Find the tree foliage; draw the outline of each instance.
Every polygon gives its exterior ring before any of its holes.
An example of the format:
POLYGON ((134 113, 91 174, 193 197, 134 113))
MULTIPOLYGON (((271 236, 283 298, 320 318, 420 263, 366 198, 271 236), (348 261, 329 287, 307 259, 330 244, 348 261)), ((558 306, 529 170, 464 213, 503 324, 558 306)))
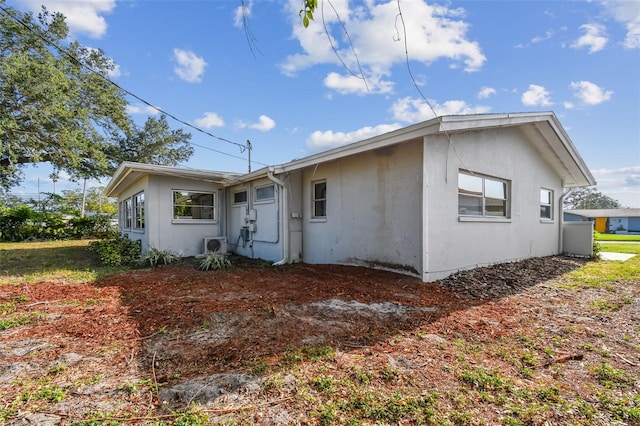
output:
POLYGON ((63 15, 49 12, 45 9, 35 18, 31 12, 23 13, 4 6, 4 1, 0 0, 0 115, 0 186, 8 188, 21 182, 24 165, 48 162, 54 167, 54 173, 65 171, 74 178, 95 178, 110 175, 121 161, 128 160, 174 165, 189 158, 194 153, 189 144, 190 134, 180 131, 170 131, 163 116, 159 119, 149 118, 143 129, 137 129, 126 111, 127 102, 124 91, 109 81, 107 77, 116 65, 101 50, 85 47, 76 42, 66 42, 68 28, 63 15))
POLYGON ((594 187, 589 187, 587 188, 579 188, 574 190, 565 198, 564 205, 565 209, 607 209, 622 208, 620 202, 599 192, 594 187))
POLYGON ((299 10, 299 15, 302 19, 303 26, 306 28, 309 26, 310 21, 314 19, 313 13, 314 15, 315 10, 318 6, 318 0, 303 0, 303 9, 299 10))

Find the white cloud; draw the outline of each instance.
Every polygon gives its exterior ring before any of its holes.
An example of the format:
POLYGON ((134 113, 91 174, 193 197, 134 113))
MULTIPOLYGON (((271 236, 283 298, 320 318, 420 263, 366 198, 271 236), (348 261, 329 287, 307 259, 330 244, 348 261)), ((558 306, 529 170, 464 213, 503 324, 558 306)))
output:
POLYGON ((621 23, 625 26, 627 33, 624 42, 625 48, 634 49, 640 48, 640 2, 632 0, 605 0, 602 3, 608 13, 617 21, 621 23))
POLYGON ((72 34, 85 34, 93 38, 100 38, 104 36, 107 30, 107 23, 103 15, 107 14, 115 8, 116 4, 115 0, 76 1, 66 0, 22 0, 19 2, 26 6, 35 13, 40 13, 42 4, 51 12, 60 12, 66 17, 66 21, 72 34))
POLYGON ((204 70, 207 64, 203 58, 198 56, 193 52, 176 48, 173 51, 175 60, 178 64, 174 68, 175 73, 183 80, 191 83, 200 82, 204 73, 204 70))
POLYGON ((485 99, 497 93, 495 89, 487 86, 483 86, 477 95, 478 99, 485 99))
POLYGON ((142 104, 136 105, 126 105, 126 112, 132 115, 136 115, 140 114, 154 116, 160 113, 158 110, 151 106, 142 104))
POLYGON ((538 43, 545 40, 552 38, 555 33, 553 30, 549 29, 550 30, 547 30, 543 36, 538 36, 534 37, 531 39, 531 43, 538 43))
POLYGON ((257 123, 252 124, 248 127, 264 132, 268 131, 274 128, 276 124, 274 120, 269 117, 265 115, 261 115, 259 118, 259 122, 257 123))
POLYGON ((218 116, 215 112, 205 112, 202 118, 199 118, 193 121, 197 126, 207 128, 219 127, 223 127, 225 123, 222 118, 218 116))
POLYGON ((238 28, 243 28, 245 24, 245 20, 251 17, 253 5, 253 1, 250 1, 247 5, 243 1, 241 5, 236 8, 234 12, 234 26, 238 28))
POLYGON ((598 182, 597 189, 603 193, 619 201, 623 206, 628 207, 640 208, 640 165, 638 166, 632 166, 607 169, 601 169, 591 170, 592 174, 596 177, 598 182))
MULTIPOLYGON (((407 123, 415 123, 434 118, 435 116, 430 106, 422 99, 417 98, 405 97, 394 102, 391 108, 394 119, 400 121, 407 123)), ((490 107, 486 106, 472 106, 461 100, 450 100, 438 105, 434 100, 430 102, 438 116, 445 115, 473 114, 486 113, 490 111, 490 107)))
POLYGON ((399 124, 386 124, 373 127, 368 126, 348 133, 342 132, 335 132, 330 130, 326 131, 315 131, 309 136, 306 142, 307 148, 313 151, 325 150, 356 142, 395 130, 401 127, 399 124))
POLYGON ((574 92, 574 96, 580 100, 583 105, 597 105, 610 99, 613 93, 612 91, 607 91, 593 83, 586 81, 580 81, 578 82, 571 82, 570 87, 574 92))
POLYGON ((549 106, 553 104, 550 99, 550 93, 542 86, 530 84, 528 90, 522 94, 521 99, 522 103, 526 106, 549 106))
POLYGON ((341 75, 332 71, 325 78, 324 82, 325 86, 341 94, 355 94, 378 93, 385 94, 393 92, 393 87, 394 83, 391 81, 386 81, 382 79, 383 75, 378 75, 365 79, 351 75, 341 75))
MULTIPOLYGON (((389 0, 383 3, 373 2, 349 2, 345 0, 337 0, 332 3, 337 13, 324 2, 316 12, 316 19, 306 29, 300 24, 298 14, 301 3, 297 0, 290 0, 289 6, 292 18, 293 36, 300 44, 302 52, 288 57, 281 67, 282 72, 288 75, 295 75, 298 71, 320 64, 333 64, 339 67, 347 66, 344 75, 352 74, 366 77, 370 93, 389 93, 393 86, 387 78, 393 66, 406 62, 405 40, 410 60, 428 64, 440 59, 446 59, 463 66, 467 72, 476 71, 481 68, 486 59, 477 42, 469 40, 467 33, 470 26, 463 20, 464 10, 440 5, 430 5, 422 0, 401 3, 406 33, 398 16, 398 2, 389 0), (324 20, 320 19, 324 5, 324 20)), ((356 77, 340 76, 334 72, 324 79, 326 86, 342 93, 366 93, 362 80, 356 77)))
POLYGON ((608 41, 606 34, 606 30, 603 25, 595 23, 585 24, 580 27, 586 33, 570 46, 573 48, 578 49, 585 47, 589 49, 589 53, 593 53, 601 50, 604 48, 608 41))
POLYGON ((276 124, 274 120, 269 117, 265 115, 260 115, 257 123, 248 123, 241 121, 236 122, 239 128, 249 128, 265 132, 275 128, 276 124))
POLYGON ((595 176, 613 175, 618 174, 628 174, 632 176, 636 175, 640 175, 640 166, 629 166, 631 167, 626 167, 611 169, 605 169, 603 168, 599 169, 591 170, 591 173, 595 176))

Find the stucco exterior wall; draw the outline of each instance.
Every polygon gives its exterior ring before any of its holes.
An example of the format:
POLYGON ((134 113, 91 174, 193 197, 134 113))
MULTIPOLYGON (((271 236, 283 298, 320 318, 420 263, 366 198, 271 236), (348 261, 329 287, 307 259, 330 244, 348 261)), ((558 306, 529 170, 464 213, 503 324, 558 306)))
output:
MULTIPOLYGON (((146 198, 145 201, 144 218, 145 228, 143 229, 127 228, 123 227, 123 217, 118 218, 121 232, 129 237, 130 240, 135 241, 141 240, 142 251, 145 252, 149 247, 149 231, 147 228, 150 222, 146 206, 147 203, 146 198)), ((121 202, 128 198, 131 198, 135 195, 141 192, 145 192, 145 197, 148 190, 148 177, 143 177, 130 186, 118 196, 118 201, 119 207, 121 202)))
POLYGON ((422 144, 420 140, 358 154, 304 169, 302 173, 302 202, 303 256, 305 263, 328 263, 359 264, 381 267, 387 267, 418 275, 421 270, 421 226, 422 144), (322 219, 312 219, 312 182, 326 179, 327 189, 327 216, 322 219))
POLYGON ((558 201, 562 191, 561 180, 535 148, 525 140, 521 132, 515 129, 505 128, 469 132, 452 135, 453 147, 444 136, 425 137, 425 209, 428 225, 425 234, 425 243, 423 279, 427 281, 442 278, 458 270, 524 258, 557 254, 559 249, 560 221, 558 217, 558 201), (458 173, 461 169, 510 181, 510 214, 508 219, 465 219, 458 216, 458 173), (540 188, 553 190, 553 219, 549 220, 540 220, 540 188))
POLYGON ((263 178, 229 187, 227 191, 227 201, 228 223, 226 228, 231 250, 235 253, 247 257, 274 261, 278 261, 283 258, 282 247, 282 192, 279 186, 267 178, 263 178), (265 200, 258 200, 256 194, 257 189, 274 186, 274 198, 265 200), (234 203, 234 193, 247 190, 247 201, 242 203, 234 203), (241 229, 246 223, 251 225, 251 231, 245 241, 241 235, 241 229), (249 222, 244 222, 246 217, 250 218, 249 222))
POLYGON ((162 250, 170 250, 187 257, 199 255, 204 253, 203 240, 204 236, 220 236, 220 223, 222 216, 223 192, 219 185, 208 182, 167 176, 153 176, 149 176, 147 191, 145 195, 146 209, 145 214, 149 215, 148 240, 149 246, 162 250), (173 220, 172 190, 182 190, 212 192, 216 193, 215 202, 216 210, 214 214, 215 220, 199 221, 173 220))

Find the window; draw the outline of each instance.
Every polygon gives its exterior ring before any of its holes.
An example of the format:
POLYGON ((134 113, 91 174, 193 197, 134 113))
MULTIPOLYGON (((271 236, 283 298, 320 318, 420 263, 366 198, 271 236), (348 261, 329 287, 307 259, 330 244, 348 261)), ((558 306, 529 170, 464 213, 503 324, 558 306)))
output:
POLYGON ((508 195, 509 189, 508 182, 497 178, 493 178, 465 172, 459 172, 458 187, 458 204, 459 214, 467 216, 496 217, 508 218, 508 202, 509 200, 508 195))
POLYGON ((133 208, 134 212, 133 223, 133 227, 137 229, 144 229, 144 191, 135 195, 133 199, 133 208))
POLYGON ((256 201, 260 201, 273 200, 275 197, 275 186, 273 185, 267 185, 269 186, 257 187, 256 190, 255 195, 255 199, 256 201))
POLYGON ((202 220, 215 220, 214 208, 214 203, 215 197, 214 193, 193 191, 173 190, 173 219, 202 220))
POLYGON ((547 189, 541 188, 540 193, 540 218, 549 220, 553 219, 553 191, 547 189))
POLYGON ((326 190, 327 188, 325 180, 312 182, 312 218, 324 218, 327 216, 326 203, 326 190))
POLYGON ((127 198, 123 203, 124 217, 123 215, 124 219, 123 224, 124 228, 131 228, 132 226, 132 200, 131 198, 127 198))
POLYGON ((244 191, 234 193, 233 198, 233 202, 234 204, 245 203, 247 202, 247 192, 246 190, 244 191))

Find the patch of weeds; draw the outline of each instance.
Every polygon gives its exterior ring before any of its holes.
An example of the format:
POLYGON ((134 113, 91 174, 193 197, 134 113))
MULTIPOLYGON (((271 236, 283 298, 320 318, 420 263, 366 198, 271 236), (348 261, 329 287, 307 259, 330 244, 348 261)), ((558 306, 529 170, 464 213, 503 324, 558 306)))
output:
POLYGON ((297 363, 308 361, 318 361, 332 359, 335 357, 335 352, 333 348, 328 346, 313 347, 307 346, 302 346, 293 351, 285 353, 283 360, 286 365, 293 365, 297 363))
POLYGON ((319 392, 329 394, 333 394, 336 390, 336 380, 329 376, 323 375, 319 375, 311 380, 310 383, 313 388, 319 392))
POLYGON ((354 366, 351 371, 350 376, 353 381, 358 384, 362 385, 366 385, 370 384, 373 379, 373 375, 371 373, 367 372, 356 366, 354 366))
POLYGON ((525 335, 520 335, 517 337, 519 341, 521 341, 526 348, 530 348, 531 349, 535 347, 535 341, 531 338, 525 335))
POLYGON ((386 365, 384 369, 380 372, 380 377, 385 381, 390 382, 394 381, 400 377, 400 371, 396 368, 393 367, 389 365, 386 365))
POLYGON ((19 327, 28 324, 32 322, 44 314, 37 312, 29 312, 27 313, 23 313, 10 316, 6 318, 0 319, 0 331, 19 327))
POLYGON ((473 424, 474 417, 471 413, 454 411, 447 415, 448 420, 455 425, 469 425, 473 424))
POLYGON ((282 377, 279 373, 271 376, 266 380, 262 384, 262 390, 264 393, 279 392, 282 390, 284 382, 282 377))
POLYGON ((90 411, 85 417, 85 419, 81 420, 72 421, 70 424, 73 426, 119 426, 122 424, 120 422, 112 419, 113 415, 109 413, 105 413, 101 411, 90 411))
POLYGON ((591 302, 592 306, 602 311, 611 313, 621 310, 622 305, 611 300, 601 299, 596 299, 591 302))
POLYGON ((631 398, 616 399, 606 393, 599 393, 597 397, 600 403, 604 409, 611 413, 614 419, 629 424, 640 424, 640 395, 637 394, 631 398))
POLYGON ((58 363, 48 368, 48 373, 54 375, 55 375, 64 371, 68 368, 66 364, 60 363, 58 363))
POLYGON ((560 392, 558 388, 552 387, 543 387, 536 390, 536 396, 539 400, 550 403, 556 403, 561 401, 560 392))
POLYGON ((626 388, 634 385, 635 381, 629 374, 622 370, 617 369, 604 362, 603 362, 598 366, 592 368, 592 372, 595 374, 596 378, 600 384, 609 389, 620 388, 626 388))
POLYGON ((508 387, 508 382, 499 375, 497 369, 491 369, 487 370, 480 367, 475 367, 471 370, 467 369, 463 370, 460 374, 460 380, 476 389, 485 391, 488 390, 496 390, 508 387))
POLYGON ((217 253, 209 253, 199 262, 199 269, 204 271, 213 270, 218 270, 225 269, 232 266, 231 262, 225 255, 217 253))
POLYGON ((137 382, 126 382, 115 389, 120 390, 127 392, 129 395, 137 393, 141 387, 148 387, 152 385, 151 379, 144 379, 137 382))
POLYGON ((205 426, 209 424, 210 420, 209 416, 204 412, 202 410, 198 409, 196 405, 192 404, 188 409, 184 411, 180 411, 176 412, 176 416, 173 423, 173 426, 205 426))
POLYGON ((38 389, 33 395, 33 398, 37 400, 44 400, 48 402, 55 403, 62 401, 65 397, 64 391, 60 390, 57 386, 53 385, 54 386, 49 386, 38 389))
POLYGON ((161 250, 151 247, 145 254, 141 255, 138 261, 139 265, 149 265, 153 267, 160 265, 161 263, 165 265, 173 263, 181 259, 182 256, 169 250, 161 250))
POLYGON ((331 425, 338 417, 338 412, 334 403, 328 403, 330 404, 321 405, 318 411, 311 413, 318 417, 319 423, 320 425, 325 426, 331 425))
POLYGON ((268 364, 263 360, 248 360, 243 363, 249 368, 249 373, 254 376, 264 375, 268 369, 268 364))

